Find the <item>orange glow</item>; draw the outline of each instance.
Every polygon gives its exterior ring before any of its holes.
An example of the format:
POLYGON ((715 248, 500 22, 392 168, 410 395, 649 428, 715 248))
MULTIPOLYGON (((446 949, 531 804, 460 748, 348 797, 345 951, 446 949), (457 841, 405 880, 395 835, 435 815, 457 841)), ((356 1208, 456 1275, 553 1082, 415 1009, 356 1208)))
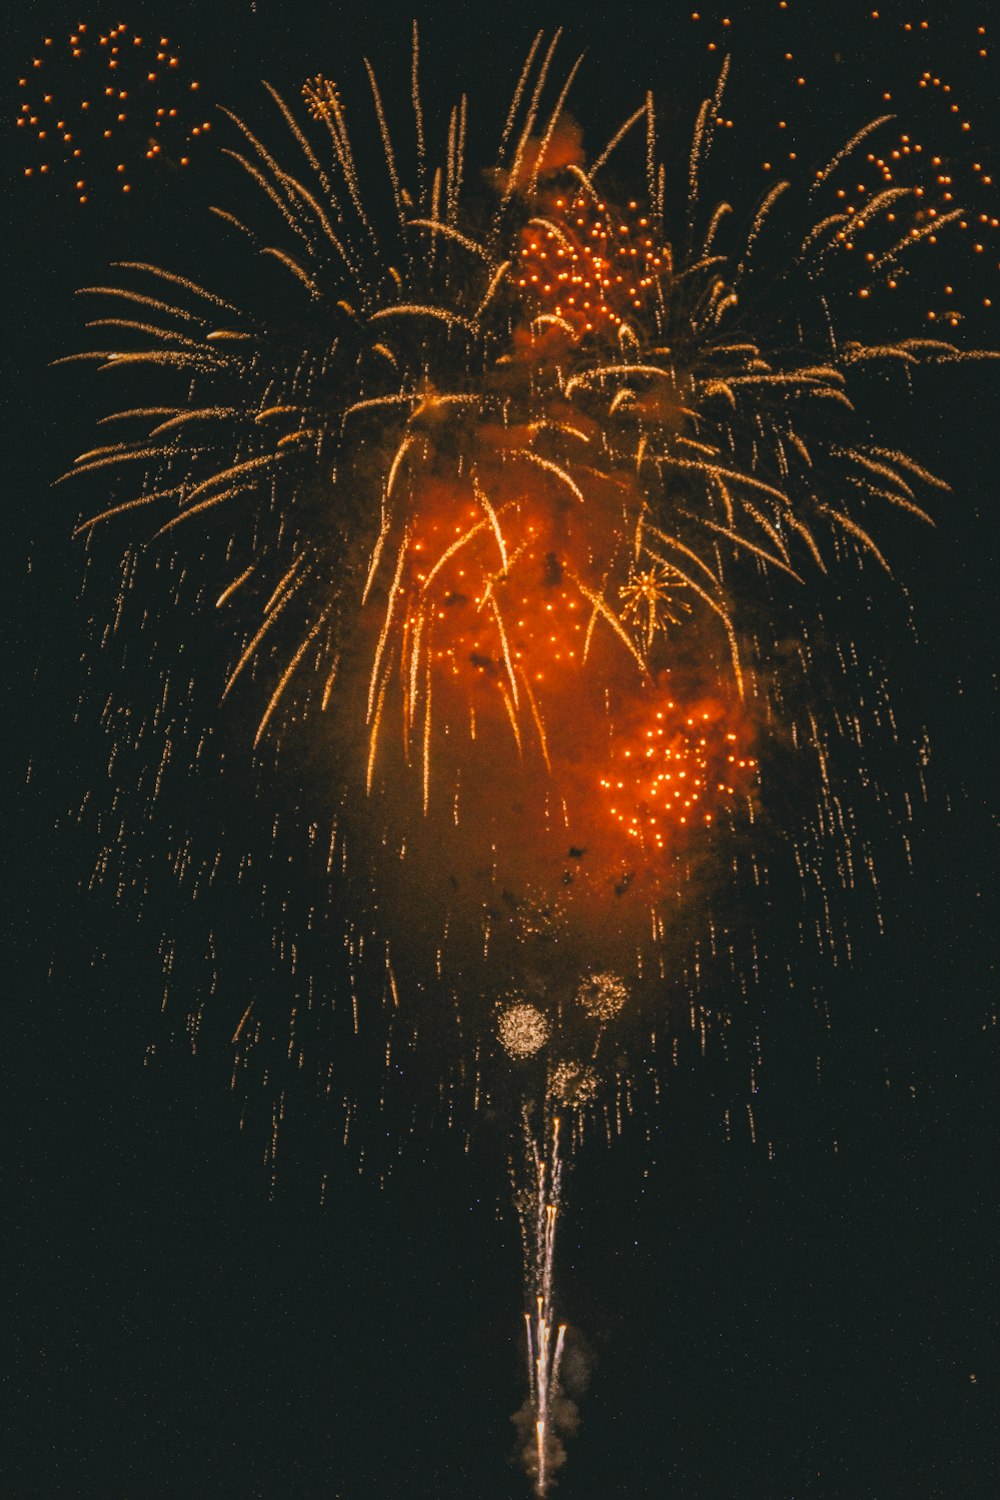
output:
POLYGON ((738 732, 727 727, 730 720, 720 702, 699 703, 685 708, 663 695, 657 708, 628 736, 617 736, 612 748, 612 765, 600 783, 609 812, 628 837, 648 851, 660 851, 676 839, 679 829, 709 828, 721 809, 740 791, 745 792, 756 771, 756 761, 742 750, 738 732))
MULTIPOLYGON (((495 378, 508 398, 505 420, 426 390, 411 412, 387 479, 390 521, 378 549, 371 620, 382 622, 369 681, 369 784, 420 786, 434 859, 461 785, 463 844, 490 833, 492 862, 508 871, 511 888, 561 894, 582 921, 646 923, 671 858, 708 831, 739 794, 744 807, 756 780, 749 725, 721 695, 733 691, 726 656, 705 621, 689 622, 695 596, 665 562, 639 561, 649 506, 629 446, 617 457, 607 434, 616 420, 606 397, 572 401, 560 371, 580 344, 607 348, 607 362, 622 363, 621 333, 634 302, 648 295, 670 264, 670 247, 656 240, 637 202, 620 211, 572 197, 550 201, 542 220, 522 232, 509 343, 497 360, 495 378), (684 656, 677 655, 674 628, 684 621, 684 656), (622 906, 619 899, 629 889, 643 894, 622 906)), ((672 379, 635 393, 631 411, 661 427, 683 430, 687 419, 684 397, 672 379)), ((464 854, 472 868, 487 856, 464 854)))

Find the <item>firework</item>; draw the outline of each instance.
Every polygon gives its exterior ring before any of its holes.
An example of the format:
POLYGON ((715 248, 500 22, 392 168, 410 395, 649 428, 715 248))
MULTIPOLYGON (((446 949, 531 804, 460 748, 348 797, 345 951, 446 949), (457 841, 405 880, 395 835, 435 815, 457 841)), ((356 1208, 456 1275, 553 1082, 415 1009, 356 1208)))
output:
POLYGON ((599 1089, 599 1077, 596 1069, 572 1060, 561 1060, 553 1071, 550 1082, 550 1094, 563 1106, 581 1111, 596 1099, 599 1089))
POLYGON ((524 1252, 526 1305, 525 1318, 529 1388, 530 1436, 524 1453, 538 1496, 547 1494, 553 1470, 562 1461, 562 1447, 555 1427, 560 1394, 559 1376, 567 1326, 556 1324, 554 1313, 554 1265, 557 1228, 563 1193, 563 1166, 560 1144, 560 1117, 545 1107, 541 1141, 534 1139, 528 1109, 523 1112, 524 1184, 517 1187, 519 1175, 512 1164, 524 1252))
POLYGON ((24 176, 72 193, 81 205, 111 193, 129 193, 153 170, 185 170, 213 127, 201 100, 199 80, 189 77, 178 49, 166 35, 138 33, 123 23, 103 33, 83 22, 67 37, 46 36, 18 83, 22 95, 16 121, 25 157, 24 176))
MULTIPOLYGON (((308 846, 326 851, 327 923, 342 922, 353 1033, 376 1021, 365 992, 385 997, 390 1051, 455 1012, 458 1062, 438 1064, 479 1100, 490 1052, 513 1058, 514 1020, 496 1019, 497 978, 524 991, 553 1038, 570 1026, 572 992, 591 974, 614 972, 629 989, 628 1028, 644 1055, 654 1050, 664 982, 698 988, 702 950, 726 942, 715 914, 735 892, 760 885, 762 783, 760 759, 808 758, 819 790, 814 819, 790 838, 802 887, 828 884, 821 868, 831 847, 842 885, 874 873, 870 851, 829 775, 835 735, 863 744, 861 717, 845 702, 833 725, 810 693, 823 621, 801 606, 828 576, 889 568, 880 533, 891 513, 925 524, 944 482, 872 427, 863 409, 873 369, 907 375, 917 365, 979 356, 943 339, 890 336, 871 314, 924 248, 967 222, 916 176, 938 159, 899 146, 888 116, 862 128, 804 181, 777 177, 743 215, 706 190, 728 70, 698 114, 682 200, 671 194, 651 95, 589 158, 566 104, 578 65, 556 74, 556 39, 532 46, 489 172, 467 170, 468 100, 452 109, 440 158, 421 103, 416 32, 412 57, 414 128, 391 121, 370 67, 369 123, 382 143, 379 169, 354 155, 363 110, 323 74, 304 85, 308 126, 272 91, 279 145, 230 117, 248 200, 215 212, 258 258, 251 305, 224 286, 143 263, 87 293, 101 347, 69 358, 96 362, 124 392, 105 441, 79 457, 69 476, 103 492, 79 529, 88 539, 140 530, 161 577, 183 579, 195 614, 233 622, 234 650, 211 684, 229 712, 254 712, 256 753, 325 761, 308 846), (845 186, 859 155, 891 163, 891 180, 859 197, 845 186), (642 189, 620 198, 601 184, 632 152, 642 189)), ((302 1056, 301 1020, 239 1022, 234 1015, 235 1078, 270 1044, 284 1057, 302 1056)), ((150 580, 149 563, 128 554, 120 603, 150 580)), ((176 738, 162 748, 152 799, 182 754, 176 738)), ((892 720, 883 678, 855 689, 892 720)), ((834 947, 834 923, 825 899, 816 937, 834 947)), ((276 951, 305 951, 281 921, 276 951)), ((209 850, 199 882, 210 886, 219 863, 209 850)), ((590 1066, 591 1037, 568 1049, 590 1066)))
POLYGON ((549 1036, 549 1025, 543 1013, 535 1006, 522 1002, 516 1002, 502 1011, 498 1024, 498 1031, 501 1042, 508 1053, 515 1058, 526 1058, 534 1055, 544 1046, 549 1036))
POLYGON ((591 1017, 603 1021, 610 1020, 621 1012, 628 1000, 628 989, 621 977, 613 973, 599 972, 587 976, 578 989, 576 996, 577 1001, 591 1017))
MULTIPOLYGON (((414 31, 412 136, 389 118, 372 68, 369 125, 382 143, 377 177, 355 152, 356 109, 323 74, 304 85, 307 125, 271 90, 280 123, 264 132, 229 117, 249 197, 215 213, 260 258, 254 303, 206 278, 132 262, 114 284, 90 288, 102 347, 80 355, 125 384, 123 406, 105 419, 116 435, 79 457, 70 475, 102 486, 103 496, 78 529, 87 537, 139 522, 175 586, 195 567, 201 616, 236 620, 231 658, 214 685, 229 710, 254 713, 253 750, 287 765, 298 752, 322 759, 323 817, 307 826, 334 890, 324 921, 342 931, 353 1035, 369 1030, 381 996, 387 1069, 394 1048, 430 1049, 453 1014, 451 1073, 476 1101, 514 1089, 528 1138, 527 1323, 536 1489, 548 1487, 563 1336, 552 1311, 552 1268, 561 1179, 558 1110, 578 1137, 589 1114, 619 1123, 629 1056, 654 1053, 668 984, 684 992, 703 1049, 707 1019, 694 1000, 703 952, 724 946, 711 890, 762 885, 757 824, 779 754, 807 756, 819 790, 813 822, 791 842, 803 887, 834 844, 844 885, 872 862, 830 773, 830 722, 807 689, 815 658, 807 579, 890 568, 880 533, 892 511, 925 524, 944 482, 870 424, 868 375, 984 356, 947 340, 859 330, 856 314, 892 291, 920 247, 963 224, 959 208, 928 209, 922 187, 888 179, 855 204, 840 183, 860 152, 877 151, 889 117, 868 124, 803 183, 776 177, 743 215, 707 197, 706 178, 728 70, 697 116, 683 201, 673 202, 652 95, 589 157, 566 105, 580 62, 556 76, 556 39, 536 39, 518 82, 492 168, 471 174, 466 159, 468 101, 454 106, 439 158, 423 113, 414 31), (638 185, 630 198, 606 189, 607 169, 638 147, 638 185)), ((233 1086, 256 1048, 302 1069, 307 1026, 320 1033, 312 976, 282 1035, 252 998, 235 1026, 233 1086)), ((281 917, 274 945, 294 976, 305 961, 281 917)), ((862 745, 858 714, 846 705, 835 726, 862 745)), ((336 1067, 323 1055, 316 1074, 330 1096, 336 1067)), ((273 1108, 272 1169, 285 1091, 273 1108)), ((128 559, 121 596, 133 589, 139 562, 128 559)), ((173 751, 166 747, 151 795, 154 802, 173 751)))
MULTIPOLYGON (((755 739, 764 720, 782 716, 753 647, 742 601, 860 555, 887 566, 878 538, 878 507, 929 520, 923 494, 942 483, 896 447, 870 440, 852 394, 857 371, 961 358, 956 345, 929 339, 863 341, 829 332, 844 272, 855 268, 843 230, 872 247, 861 290, 921 243, 917 190, 889 186, 851 216, 834 202, 809 216, 778 276, 767 235, 788 246, 792 186, 779 180, 763 196, 743 235, 727 238, 727 205, 701 211, 702 181, 726 76, 698 119, 680 230, 672 222, 650 98, 588 166, 565 105, 577 64, 557 81, 551 46, 532 48, 492 173, 493 203, 487 218, 466 189, 466 102, 453 110, 441 164, 432 164, 419 101, 415 180, 408 184, 374 73, 369 71, 388 202, 366 196, 340 91, 320 75, 304 88, 317 140, 275 94, 297 167, 236 119, 243 146, 233 151, 280 239, 268 244, 249 218, 218 211, 286 279, 298 341, 291 347, 266 307, 242 310, 226 293, 145 264, 128 267, 128 285, 89 290, 114 312, 92 326, 130 335, 86 356, 108 370, 181 379, 191 394, 115 414, 127 433, 81 456, 72 473, 111 482, 107 501, 82 529, 142 510, 155 513, 163 547, 221 535, 233 564, 218 583, 218 605, 243 620, 245 633, 220 691, 228 699, 270 673, 253 740, 283 745, 294 722, 325 714, 340 779, 345 835, 385 892, 422 891, 406 940, 440 974, 447 951, 510 962, 534 911, 559 915, 580 971, 611 947, 626 973, 657 973, 663 910, 694 838, 744 818, 756 784, 755 739), (618 204, 601 194, 601 171, 634 137, 645 139, 645 194, 618 204)), ((881 126, 876 121, 807 185, 815 203, 881 126)))

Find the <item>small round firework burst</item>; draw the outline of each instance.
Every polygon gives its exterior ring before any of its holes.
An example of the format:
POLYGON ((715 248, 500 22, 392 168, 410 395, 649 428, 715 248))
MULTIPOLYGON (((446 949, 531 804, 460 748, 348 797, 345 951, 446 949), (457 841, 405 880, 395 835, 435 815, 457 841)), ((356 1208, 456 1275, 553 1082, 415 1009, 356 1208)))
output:
POLYGON ((342 109, 337 84, 321 73, 317 73, 303 84, 301 92, 310 116, 315 120, 334 120, 342 109))
POLYGON ((519 1059, 525 1059, 538 1053, 548 1041, 550 1032, 549 1024, 543 1013, 536 1006, 520 1000, 503 1010, 500 1016, 497 1029, 501 1043, 510 1056, 519 1059))
POLYGON ((612 972, 594 972, 587 976, 578 988, 576 995, 577 1001, 592 1018, 601 1021, 611 1020, 623 1010, 628 998, 628 987, 620 975, 612 972))
POLYGON ((549 1094, 564 1107, 582 1109, 593 1102, 597 1095, 599 1083, 597 1071, 588 1065, 569 1060, 563 1060, 554 1069, 549 1081, 549 1094))
POLYGON ((681 591, 665 564, 655 563, 648 568, 634 570, 619 591, 623 606, 621 619, 638 625, 644 648, 647 652, 651 649, 656 633, 681 624, 685 615, 691 614, 691 604, 681 596, 681 591))

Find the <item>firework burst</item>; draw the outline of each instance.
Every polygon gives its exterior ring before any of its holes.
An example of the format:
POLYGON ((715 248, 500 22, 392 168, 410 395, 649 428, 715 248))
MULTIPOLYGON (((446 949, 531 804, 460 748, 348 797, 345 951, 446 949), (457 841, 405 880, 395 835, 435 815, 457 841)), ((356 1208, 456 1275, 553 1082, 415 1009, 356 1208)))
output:
POLYGON ((964 357, 953 343, 927 339, 861 341, 831 322, 844 300, 911 255, 923 236, 906 215, 920 206, 912 189, 888 186, 850 218, 851 239, 871 246, 862 286, 842 284, 848 215, 822 203, 846 162, 886 124, 875 120, 814 175, 805 229, 789 182, 775 181, 743 224, 724 202, 703 210, 702 181, 727 75, 697 116, 684 209, 671 212, 651 95, 590 162, 566 107, 579 64, 555 76, 555 38, 531 47, 487 183, 466 173, 467 100, 451 111, 442 161, 431 160, 413 44, 415 151, 396 142, 370 65, 371 109, 383 145, 382 184, 363 183, 345 107, 334 84, 319 76, 303 90, 320 137, 307 133, 275 92, 293 160, 233 117, 242 145, 229 151, 263 202, 261 224, 216 210, 287 283, 256 308, 151 264, 126 266, 127 284, 87 289, 112 311, 90 325, 113 334, 112 344, 79 356, 111 371, 160 376, 159 405, 130 405, 107 419, 122 435, 80 456, 71 474, 108 483, 108 500, 80 530, 148 512, 162 548, 224 533, 229 572, 217 581, 217 608, 237 613, 245 631, 219 693, 226 700, 269 678, 252 739, 282 743, 297 720, 324 715, 354 859, 379 864, 379 886, 433 889, 462 871, 463 892, 428 905, 427 946, 440 973, 449 942, 466 962, 477 946, 488 963, 508 894, 525 921, 538 893, 576 928, 579 967, 600 959, 585 951, 584 928, 615 929, 632 971, 655 971, 663 901, 694 830, 728 821, 754 797, 756 733, 776 713, 744 601, 864 554, 886 569, 878 512, 893 507, 929 523, 925 495, 943 484, 906 454, 873 438, 853 396, 858 372, 964 357), (638 139, 645 153, 644 195, 618 202, 600 186, 616 156, 638 139))
MULTIPOLYGON (((768 802, 761 772, 777 746, 810 756, 819 790, 813 842, 835 838, 853 882, 853 823, 829 777, 829 726, 814 700, 794 701, 812 661, 808 579, 865 564, 890 571, 879 532, 893 509, 925 525, 943 481, 874 428, 864 409, 870 374, 983 356, 944 339, 859 333, 854 314, 931 239, 961 222, 958 208, 926 219, 921 188, 887 183, 851 213, 838 196, 841 173, 889 127, 888 115, 865 126, 803 185, 777 178, 748 209, 709 200, 704 186, 728 70, 697 116, 682 195, 661 158, 654 98, 647 96, 601 149, 588 155, 567 104, 581 61, 558 73, 555 38, 536 38, 517 82, 492 166, 469 172, 467 99, 452 109, 439 158, 421 104, 417 34, 413 33, 411 126, 391 121, 371 65, 368 127, 382 145, 377 167, 356 145, 356 121, 335 84, 320 74, 304 85, 307 126, 272 89, 282 144, 231 115, 230 156, 246 177, 251 207, 214 211, 258 259, 251 295, 142 262, 120 267, 121 279, 88 289, 101 347, 67 359, 95 362, 127 388, 108 441, 79 456, 68 477, 103 486, 103 500, 78 527, 84 537, 143 522, 150 549, 183 569, 200 553, 199 610, 237 620, 232 658, 216 684, 222 702, 254 707, 253 749, 322 761, 324 837, 311 820, 308 843, 325 848, 349 968, 352 1029, 362 1032, 382 994, 387 1064, 400 1034, 416 1052, 448 1021, 451 1073, 475 1102, 513 1090, 528 1143, 528 1186, 516 1184, 524 1231, 535 1488, 547 1489, 562 1337, 552 1311, 552 1263, 561 1179, 558 1113, 572 1141, 603 1100, 607 1124, 620 1115, 628 1045, 651 1051, 681 947, 718 938, 711 888, 759 879, 759 840, 746 834, 768 802), (759 625, 771 606, 781 617, 783 672, 759 625), (637 153, 641 186, 622 194, 610 174, 637 153)), ((300 1013, 269 1035, 252 999, 234 1029, 235 1079, 266 1041, 303 1066, 300 1013)), ((300 952, 282 926, 280 948, 295 974, 300 952)), ((794 849, 803 880, 813 855, 806 839, 794 849)), ((328 1095, 334 1066, 321 1055, 316 1070, 328 1095)))
POLYGON ((210 137, 213 122, 205 116, 199 81, 188 75, 178 48, 167 35, 140 33, 122 23, 104 32, 83 22, 67 37, 46 36, 18 82, 21 98, 16 123, 24 159, 23 176, 64 192, 71 192, 81 205, 131 191, 156 169, 171 172, 187 169, 210 137))

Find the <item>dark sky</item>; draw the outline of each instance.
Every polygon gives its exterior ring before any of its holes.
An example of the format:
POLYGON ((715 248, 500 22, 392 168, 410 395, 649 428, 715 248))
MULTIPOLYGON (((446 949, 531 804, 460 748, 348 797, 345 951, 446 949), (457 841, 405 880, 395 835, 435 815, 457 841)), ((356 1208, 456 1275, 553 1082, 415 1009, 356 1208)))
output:
MULTIPOLYGON (((525 1494, 509 1418, 523 1400, 519 1239, 507 1198, 504 1132, 486 1119, 468 1154, 441 1122, 420 1127, 384 1186, 332 1140, 292 1130, 288 1165, 271 1197, 256 1138, 239 1134, 223 1050, 146 1045, 161 1034, 156 915, 140 924, 106 892, 87 893, 93 830, 67 816, 87 790, 109 797, 99 734, 76 725, 81 653, 96 598, 77 604, 82 564, 73 499, 49 484, 92 439, 95 405, 83 380, 47 366, 82 339, 73 289, 129 254, 182 265, 216 252, 203 213, 225 179, 205 155, 186 178, 140 180, 128 203, 99 187, 86 210, 14 164, 7 180, 16 230, 9 267, 6 552, 13 564, 7 669, 14 731, 8 942, 6 1270, 0 1492, 4 1500, 179 1500, 183 1497, 484 1500, 525 1494)), ((778 990, 758 1001, 765 1024, 762 1113, 778 1146, 772 1161, 744 1128, 721 1132, 718 1101, 735 1085, 720 1060, 690 1058, 661 1100, 609 1148, 593 1138, 573 1164, 559 1258, 560 1310, 581 1333, 591 1378, 558 1492, 566 1500, 804 1500, 962 1500, 994 1494, 997 1477, 996 949, 995 377, 986 366, 918 381, 899 441, 951 480, 936 532, 907 535, 898 560, 920 638, 870 625, 887 651, 904 720, 930 726, 929 797, 911 826, 912 873, 888 830, 883 842, 885 935, 861 911, 851 966, 798 955, 799 992, 830 1003, 822 1082, 817 1083, 815 1017, 778 990)), ((750 174, 787 107, 804 154, 816 154, 875 112, 885 91, 910 99, 923 66, 950 81, 970 120, 976 158, 997 166, 996 71, 976 30, 989 8, 961 3, 874 7, 763 0, 691 17, 687 7, 428 6, 420 11, 429 87, 458 78, 486 119, 495 117, 536 25, 560 20, 588 55, 579 113, 606 135, 651 82, 675 103, 678 141, 715 69, 723 14, 732 19, 736 170, 750 174)), ((174 4, 115 17, 168 31, 208 100, 255 111, 262 74, 290 90, 318 70, 356 84, 362 50, 405 77, 407 14, 361 4, 318 12, 299 0, 174 4)), ((17 81, 46 34, 65 35, 62 8, 33 4, 17 17, 4 48, 6 119, 20 108, 17 81)), ((971 309, 998 285, 996 242, 974 284, 956 287, 971 309)), ((387 1126, 377 1114, 358 1128, 377 1159, 387 1126)), ((254 918, 234 898, 232 920, 252 950, 254 918)), ((960 336, 1000 343, 981 312, 960 336)))

